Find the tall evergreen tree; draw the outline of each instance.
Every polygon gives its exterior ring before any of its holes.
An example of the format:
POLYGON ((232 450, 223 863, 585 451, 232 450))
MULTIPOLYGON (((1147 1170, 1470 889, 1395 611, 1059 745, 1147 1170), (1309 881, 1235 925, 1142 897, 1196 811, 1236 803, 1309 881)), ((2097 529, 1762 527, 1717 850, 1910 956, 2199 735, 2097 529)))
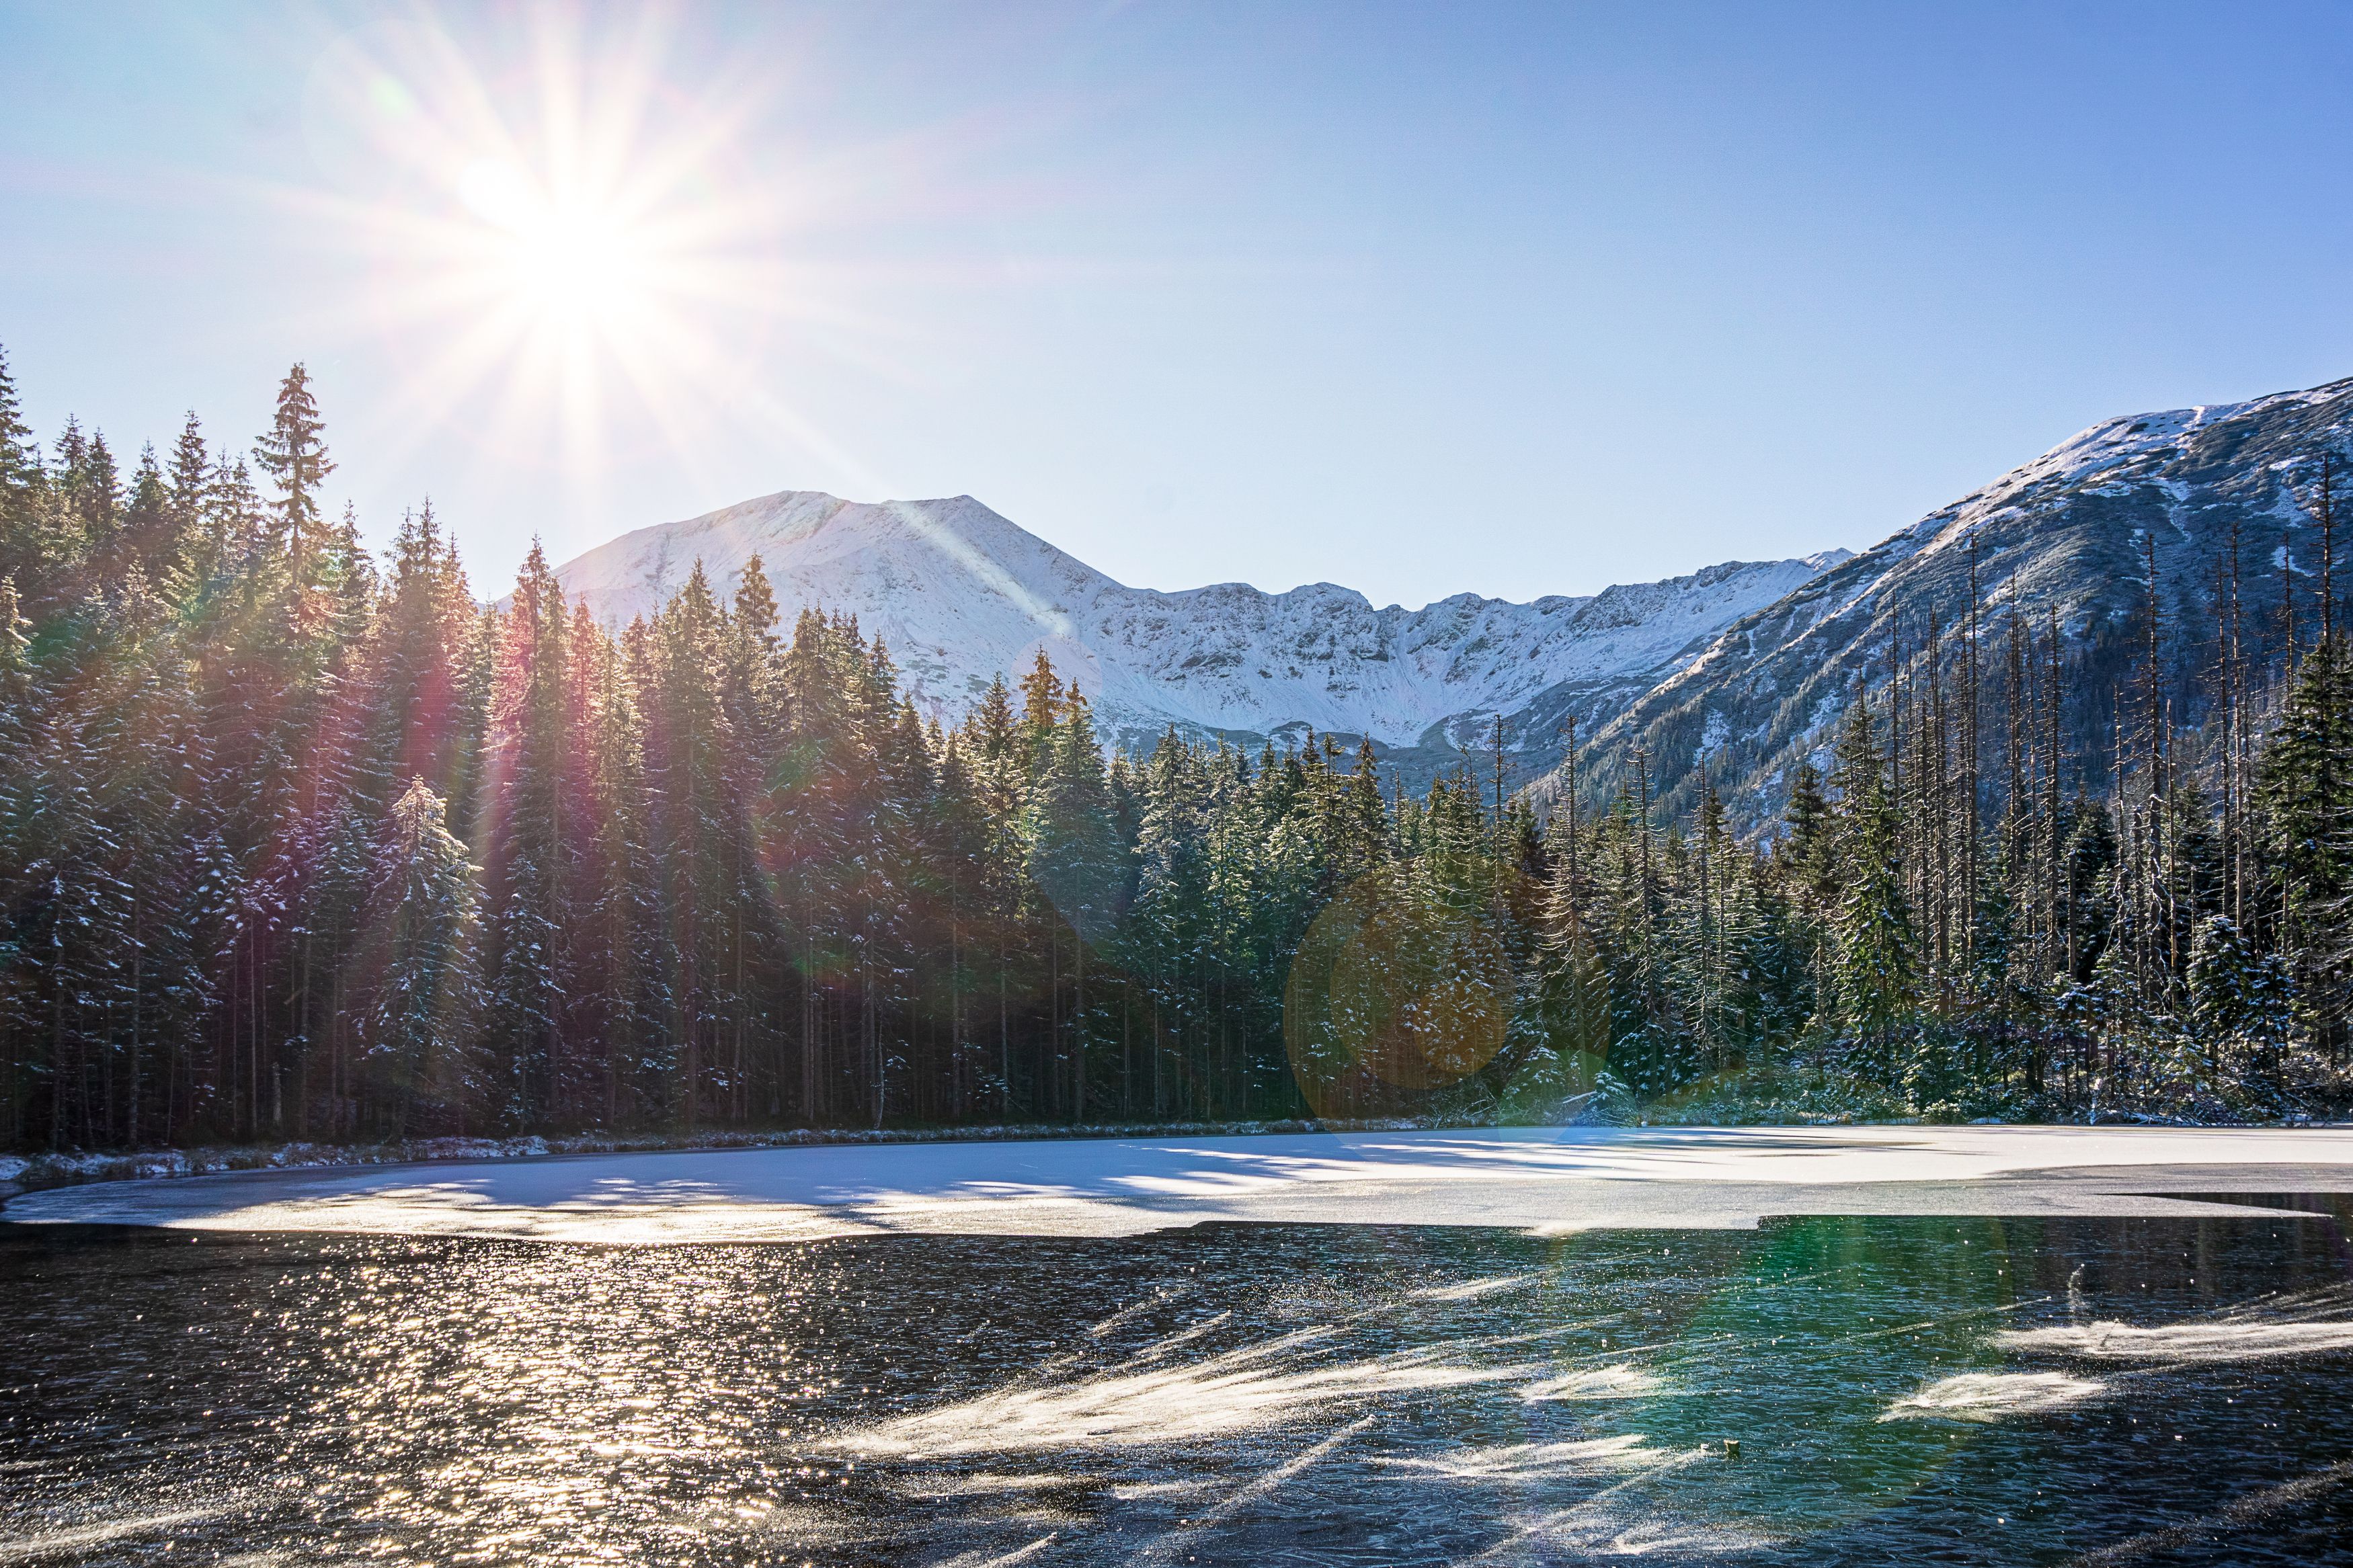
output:
POLYGON ((280 385, 271 429, 256 443, 255 458, 279 489, 275 523, 294 591, 299 596, 310 588, 322 531, 319 493, 325 479, 335 470, 323 441, 324 424, 311 389, 307 367, 297 362, 280 385))
POLYGON ((483 1002, 475 968, 476 875, 460 843, 445 827, 446 805, 420 779, 413 781, 387 812, 377 837, 368 894, 372 950, 366 956, 359 1028, 374 1096, 394 1136, 426 1131, 461 1131, 488 1087, 473 1058, 473 1025, 483 1002))
POLYGON ((2298 956, 2295 978, 2306 1024, 2332 1055, 2341 1058, 2348 1042, 2348 1008, 2353 991, 2343 976, 2353 952, 2353 668, 2343 635, 2322 637, 2300 663, 2261 768, 2262 798, 2271 830, 2270 852, 2279 889, 2277 907, 2283 945, 2298 956))
POLYGON ((1839 943, 1837 986, 1841 1016, 1846 1026, 1870 1043, 1884 1066, 1892 1064, 1898 1031, 1913 1017, 1918 962, 1916 941, 1904 873, 1900 816, 1890 789, 1869 706, 1860 699, 1852 705, 1841 741, 1836 783, 1841 792, 1840 852, 1851 868, 1835 921, 1839 943))

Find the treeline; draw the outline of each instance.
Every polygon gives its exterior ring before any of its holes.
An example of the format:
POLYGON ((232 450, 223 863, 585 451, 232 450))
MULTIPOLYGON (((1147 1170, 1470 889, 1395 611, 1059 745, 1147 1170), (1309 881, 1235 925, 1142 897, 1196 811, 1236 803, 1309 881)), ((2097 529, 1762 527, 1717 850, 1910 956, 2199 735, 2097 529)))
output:
POLYGON ((2231 526, 2214 552, 2214 581, 2171 601, 2204 610, 2200 625, 2168 604, 2152 539, 2140 535, 2137 614, 2127 623, 2064 627, 2057 606, 2022 604, 2012 583, 1982 594, 1972 542, 1960 616, 1898 616, 1845 702, 1830 743, 1790 770, 1784 810, 1757 843, 1734 844, 1701 758, 1693 824, 1665 837, 1664 870, 1654 873, 1649 759, 1633 748, 1626 789, 1591 837, 1574 828, 1574 788, 1554 822, 1552 942, 1581 961, 1601 997, 1586 1047, 1638 1092, 1740 1113, 1740 1103, 1953 1118, 2126 1116, 2232 1120, 2338 1111, 2353 1101, 2348 1054, 2353 989, 2353 659, 2335 584, 2332 453, 2322 453, 2301 504, 2312 514, 2318 562, 2301 567, 2284 545, 2267 560, 2231 526))
POLYGON ((888 650, 848 619, 805 610, 786 625, 756 561, 723 597, 699 569, 659 613, 612 630, 567 600, 536 549, 501 605, 482 606, 427 505, 406 518, 382 562, 318 500, 332 466, 306 374, 296 366, 250 455, 218 448, 192 416, 166 456, 146 449, 124 474, 103 437, 69 424, 43 449, 0 369, 0 1142, 49 1147, 496 1131, 1136 1121, 1551 1108, 1594 1087, 1616 1101, 2016 1117, 2111 1110, 2243 1116, 2334 1103, 2345 1055, 2353 695, 2330 595, 2268 656, 2221 659, 2209 717, 2179 730, 2159 700, 2096 775, 2060 746, 2072 665, 2059 629, 2019 611, 1926 632, 1849 705, 1825 776, 1802 769, 1769 844, 1737 840, 1711 790, 1687 823, 1658 822, 1642 765, 1620 798, 1537 814, 1496 769, 1466 770, 1412 799, 1328 741, 1254 754, 1167 737, 1148 758, 1103 757, 1084 696, 1041 660, 945 730, 901 694, 888 650))

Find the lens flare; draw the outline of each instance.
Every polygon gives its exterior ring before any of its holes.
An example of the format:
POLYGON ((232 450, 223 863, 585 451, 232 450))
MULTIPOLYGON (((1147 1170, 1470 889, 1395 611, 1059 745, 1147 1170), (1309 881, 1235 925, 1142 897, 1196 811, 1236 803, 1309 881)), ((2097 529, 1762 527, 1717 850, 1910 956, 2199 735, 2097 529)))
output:
POLYGON ((1376 871, 1348 887, 1316 917, 1293 962, 1285 993, 1284 1036, 1295 1079, 1318 1115, 1365 1115, 1402 1109, 1411 1098, 1458 1082, 1487 1065, 1504 1046, 1512 992, 1510 963, 1482 905, 1468 901, 1457 904, 1399 878, 1376 871))
POLYGON ((396 381, 356 438, 389 461, 453 431, 507 470, 535 466, 587 499, 615 462, 648 456, 699 461, 723 449, 716 437, 746 428, 853 484, 874 476, 778 392, 777 353, 831 353, 865 319, 823 280, 836 276, 802 255, 818 221, 836 232, 862 221, 856 191, 906 184, 909 171, 867 167, 889 156, 839 150, 801 165, 751 153, 777 145, 764 125, 786 99, 773 64, 741 67, 693 58, 660 12, 628 20, 549 7, 505 23, 474 16, 458 32, 424 12, 364 26, 332 46, 312 70, 304 124, 323 178, 314 186, 268 193, 301 214, 306 236, 358 263, 361 285, 306 334, 367 340, 395 363, 396 381))

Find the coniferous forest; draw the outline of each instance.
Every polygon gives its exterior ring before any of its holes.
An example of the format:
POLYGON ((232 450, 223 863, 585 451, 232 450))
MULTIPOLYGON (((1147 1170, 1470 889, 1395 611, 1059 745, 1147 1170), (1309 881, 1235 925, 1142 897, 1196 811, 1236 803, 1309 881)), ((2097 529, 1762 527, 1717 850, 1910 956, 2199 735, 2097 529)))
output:
POLYGON ((1385 777, 1370 746, 1246 751, 1169 736, 1148 756, 1104 756, 1084 694, 1046 664, 1006 674, 955 729, 923 718, 899 691, 889 648, 818 609, 785 617, 755 561, 723 595, 699 570, 657 616, 608 628, 567 599, 538 551, 486 606, 427 503, 379 559, 320 500, 334 459, 305 371, 284 379, 271 427, 248 450, 197 423, 129 461, 76 423, 37 441, 0 367, 0 1144, 50 1149, 617 1130, 706 1136, 726 1130, 1587 1112, 1623 1118, 2280 1119, 2345 1106, 2353 945, 2353 672, 2327 555, 2312 584, 2221 585, 2197 723, 2176 722, 2151 591, 2143 687, 2107 690, 2111 730, 2089 756, 2074 712, 2084 666, 2057 618, 1997 597, 1888 650, 1762 835, 1744 835, 1704 777, 1676 821, 1639 750, 1609 799, 1577 790, 1575 760, 1544 794, 1509 788, 1501 749, 1414 795, 1385 777))

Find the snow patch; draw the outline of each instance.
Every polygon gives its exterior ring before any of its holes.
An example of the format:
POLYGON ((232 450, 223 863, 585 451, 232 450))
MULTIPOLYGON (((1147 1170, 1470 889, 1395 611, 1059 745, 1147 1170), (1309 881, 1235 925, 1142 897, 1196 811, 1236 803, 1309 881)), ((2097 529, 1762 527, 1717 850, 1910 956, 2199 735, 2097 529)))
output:
POLYGON ((2058 1373, 1969 1373, 1944 1378, 1892 1405, 1880 1420, 1937 1419, 1989 1423, 2009 1416, 2037 1413, 2077 1404, 2105 1393, 2106 1384, 2058 1373))
POLYGON ((1618 1364, 1579 1370, 1524 1386, 1520 1392, 1524 1400, 1533 1402, 1554 1401, 1598 1401, 1654 1397, 1674 1393, 1666 1379, 1651 1371, 1628 1364, 1618 1364))
POLYGON ((1589 597, 1549 596, 1528 605, 1460 594, 1415 609, 1374 606, 1360 593, 1323 582, 1272 595, 1235 582, 1168 594, 1123 585, 968 498, 859 503, 816 492, 788 491, 622 536, 555 569, 560 582, 609 623, 653 611, 676 586, 681 563, 701 559, 717 594, 729 596, 752 556, 760 556, 786 622, 804 605, 851 615, 892 650, 909 696, 925 714, 950 722, 965 714, 997 674, 1017 680, 1040 650, 1086 690, 1107 743, 1145 749, 1169 723, 1191 732, 1270 734, 1293 725, 1412 747, 1433 728, 1474 713, 1515 715, 1560 683, 1645 687, 1705 647, 1724 628, 1848 558, 1838 549, 1791 561, 1724 563, 1664 582, 1613 586, 1589 597))
POLYGON ((2353 1321, 2221 1321, 2145 1327, 2099 1321, 2087 1325, 2010 1331, 1996 1337, 1999 1346, 2015 1352, 2063 1352, 2098 1360, 2221 1363, 2353 1350, 2353 1321))
POLYGON ((1662 1456, 1638 1433, 1605 1438, 1464 1447, 1429 1456, 1375 1456, 1370 1462, 1385 1468, 1427 1472, 1457 1480, 1522 1480, 1561 1478, 1649 1468, 1658 1465, 1662 1456))
POLYGON ((826 1446, 860 1454, 927 1458, 1177 1443, 1219 1438, 1314 1415, 1335 1403, 1504 1380, 1519 1369, 1474 1365, 1446 1359, 1444 1345, 1356 1361, 1299 1365, 1293 1354, 1331 1332, 1318 1327, 1185 1365, 1160 1367, 1136 1365, 1060 1385, 1017 1386, 841 1435, 826 1446))

